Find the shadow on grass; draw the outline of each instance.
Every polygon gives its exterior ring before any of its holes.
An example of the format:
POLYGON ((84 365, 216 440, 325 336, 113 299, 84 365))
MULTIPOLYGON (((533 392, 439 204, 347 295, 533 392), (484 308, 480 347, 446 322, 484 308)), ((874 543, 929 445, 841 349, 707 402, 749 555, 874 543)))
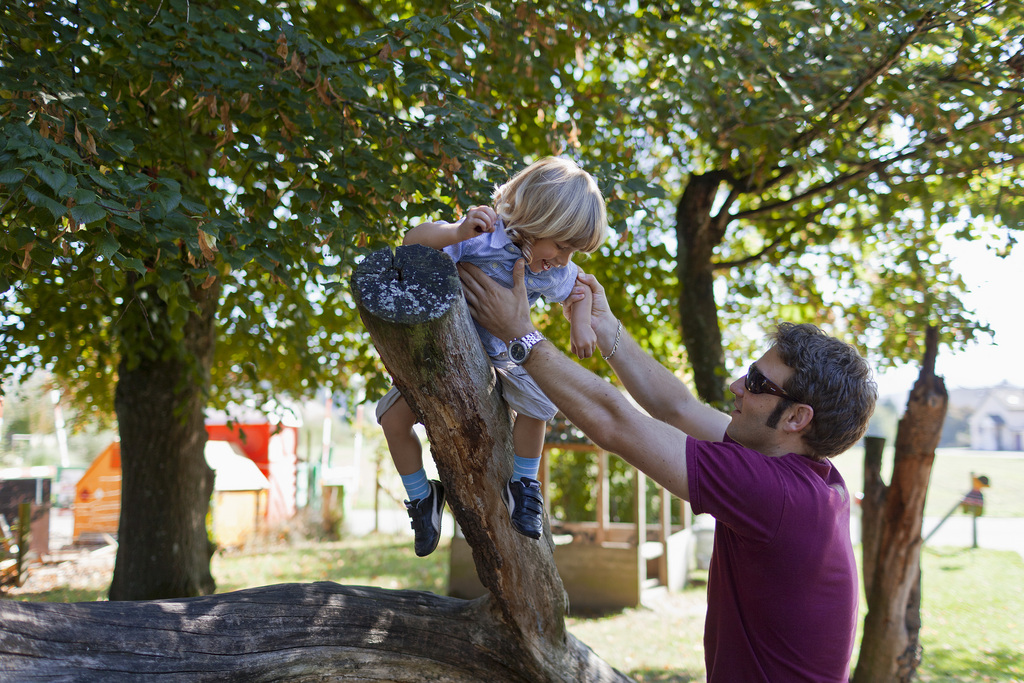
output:
POLYGON ((21 593, 14 595, 0 593, 0 599, 7 599, 25 602, 42 602, 63 603, 103 601, 107 599, 108 586, 105 585, 101 588, 78 589, 66 588, 61 588, 35 593, 21 593))
POLYGON ((363 585, 397 589, 424 590, 443 595, 447 593, 448 564, 447 541, 426 559, 415 556, 411 536, 371 535, 332 543, 314 543, 272 548, 254 553, 235 553, 219 555, 214 558, 213 571, 220 593, 251 587, 281 583, 298 583, 324 580, 349 585, 363 585))
POLYGON ((1024 668, 1020 653, 1003 649, 969 652, 960 650, 938 649, 925 649, 924 655, 927 672, 921 670, 922 680, 930 681, 967 682, 981 681, 1015 683, 1022 680, 1024 668))
POLYGON ((682 671, 668 671, 644 669, 639 669, 631 672, 630 675, 639 683, 689 683, 703 678, 703 673, 699 674, 682 671))

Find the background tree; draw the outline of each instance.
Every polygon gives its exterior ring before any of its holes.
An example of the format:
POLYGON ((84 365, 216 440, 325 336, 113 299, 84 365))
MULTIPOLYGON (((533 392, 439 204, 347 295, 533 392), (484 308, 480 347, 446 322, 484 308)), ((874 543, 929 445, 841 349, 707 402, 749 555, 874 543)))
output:
POLYGON ((575 144, 585 159, 620 159, 628 168, 607 178, 610 201, 643 193, 644 211, 618 224, 615 243, 592 266, 625 309, 642 338, 672 336, 657 320, 677 322, 700 395, 711 402, 724 403, 729 349, 734 360, 751 355, 750 340, 762 337, 746 324, 783 318, 820 323, 860 344, 886 363, 919 357, 925 327, 937 324, 944 342, 957 347, 985 329, 959 301, 963 286, 940 245, 947 239, 980 239, 995 225, 1004 250, 1012 247, 1021 223, 1022 95, 1024 10, 1019 3, 937 1, 907 5, 823 1, 772 3, 741 1, 595 6, 589 25, 554 3, 544 11, 507 15, 487 54, 512 56, 511 74, 500 82, 527 103, 511 121, 512 136, 525 151, 537 151, 557 140, 575 144), (524 82, 559 82, 558 94, 524 82), (643 177, 660 186, 656 193, 644 189, 643 177), (667 319, 665 305, 673 300, 677 310, 667 319))
POLYGON ((173 0, 148 4, 84 6, 76 3, 7 2, 0 14, 0 90, 3 96, 0 129, 0 288, 3 304, 3 373, 46 367, 73 387, 81 405, 116 410, 122 449, 124 505, 111 598, 136 599, 204 594, 213 590, 205 521, 213 477, 203 458, 205 406, 241 396, 258 405, 274 397, 301 395, 319 386, 344 387, 350 373, 375 362, 361 343, 351 300, 331 291, 361 253, 397 239, 409 216, 450 211, 439 199, 441 189, 461 206, 488 181, 507 151, 494 124, 474 101, 449 93, 454 72, 439 67, 450 47, 478 29, 470 14, 412 15, 403 3, 378 5, 374 11, 338 11, 251 2, 232 5, 173 0))

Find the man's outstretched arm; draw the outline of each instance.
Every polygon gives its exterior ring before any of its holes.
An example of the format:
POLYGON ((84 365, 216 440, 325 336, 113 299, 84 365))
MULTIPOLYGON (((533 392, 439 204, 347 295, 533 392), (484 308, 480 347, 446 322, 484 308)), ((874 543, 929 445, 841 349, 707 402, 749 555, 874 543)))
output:
POLYGON ((591 307, 591 324, 597 334, 599 346, 603 355, 628 393, 653 417, 674 426, 695 438, 712 441, 722 440, 731 417, 700 401, 676 375, 642 349, 625 329, 619 327, 619 322, 611 311, 603 288, 594 276, 581 273, 578 281, 591 291, 593 299, 591 307))

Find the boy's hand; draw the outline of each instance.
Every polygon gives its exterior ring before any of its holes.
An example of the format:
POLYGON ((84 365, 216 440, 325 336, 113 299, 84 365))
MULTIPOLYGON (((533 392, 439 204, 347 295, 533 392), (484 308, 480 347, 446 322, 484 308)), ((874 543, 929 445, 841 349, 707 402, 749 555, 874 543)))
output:
POLYGON ((574 325, 571 330, 571 351, 578 357, 582 359, 588 358, 592 356, 597 347, 597 336, 592 327, 588 326, 574 325))
MULTIPOLYGON (((617 330, 618 320, 611 311, 603 287, 594 275, 585 273, 581 269, 578 273, 576 283, 571 294, 563 303, 563 312, 567 319, 572 321, 575 307, 582 302, 590 298, 590 316, 589 325, 598 336, 611 344, 617 330)), ((607 348, 603 345, 599 344, 600 348, 607 348)))
POLYGON ((483 233, 490 233, 494 232, 497 215, 493 208, 486 206, 474 206, 469 209, 466 215, 459 225, 459 233, 463 240, 469 239, 483 233))

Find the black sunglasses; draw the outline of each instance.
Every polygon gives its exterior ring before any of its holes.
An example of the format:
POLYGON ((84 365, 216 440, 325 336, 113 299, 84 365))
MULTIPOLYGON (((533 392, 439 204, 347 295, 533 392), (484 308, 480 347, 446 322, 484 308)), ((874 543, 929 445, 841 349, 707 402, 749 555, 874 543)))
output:
POLYGON ((747 391, 754 394, 760 394, 764 393, 776 396, 798 403, 805 403, 788 394, 780 387, 770 380, 753 364, 749 368, 744 382, 744 386, 747 391))

